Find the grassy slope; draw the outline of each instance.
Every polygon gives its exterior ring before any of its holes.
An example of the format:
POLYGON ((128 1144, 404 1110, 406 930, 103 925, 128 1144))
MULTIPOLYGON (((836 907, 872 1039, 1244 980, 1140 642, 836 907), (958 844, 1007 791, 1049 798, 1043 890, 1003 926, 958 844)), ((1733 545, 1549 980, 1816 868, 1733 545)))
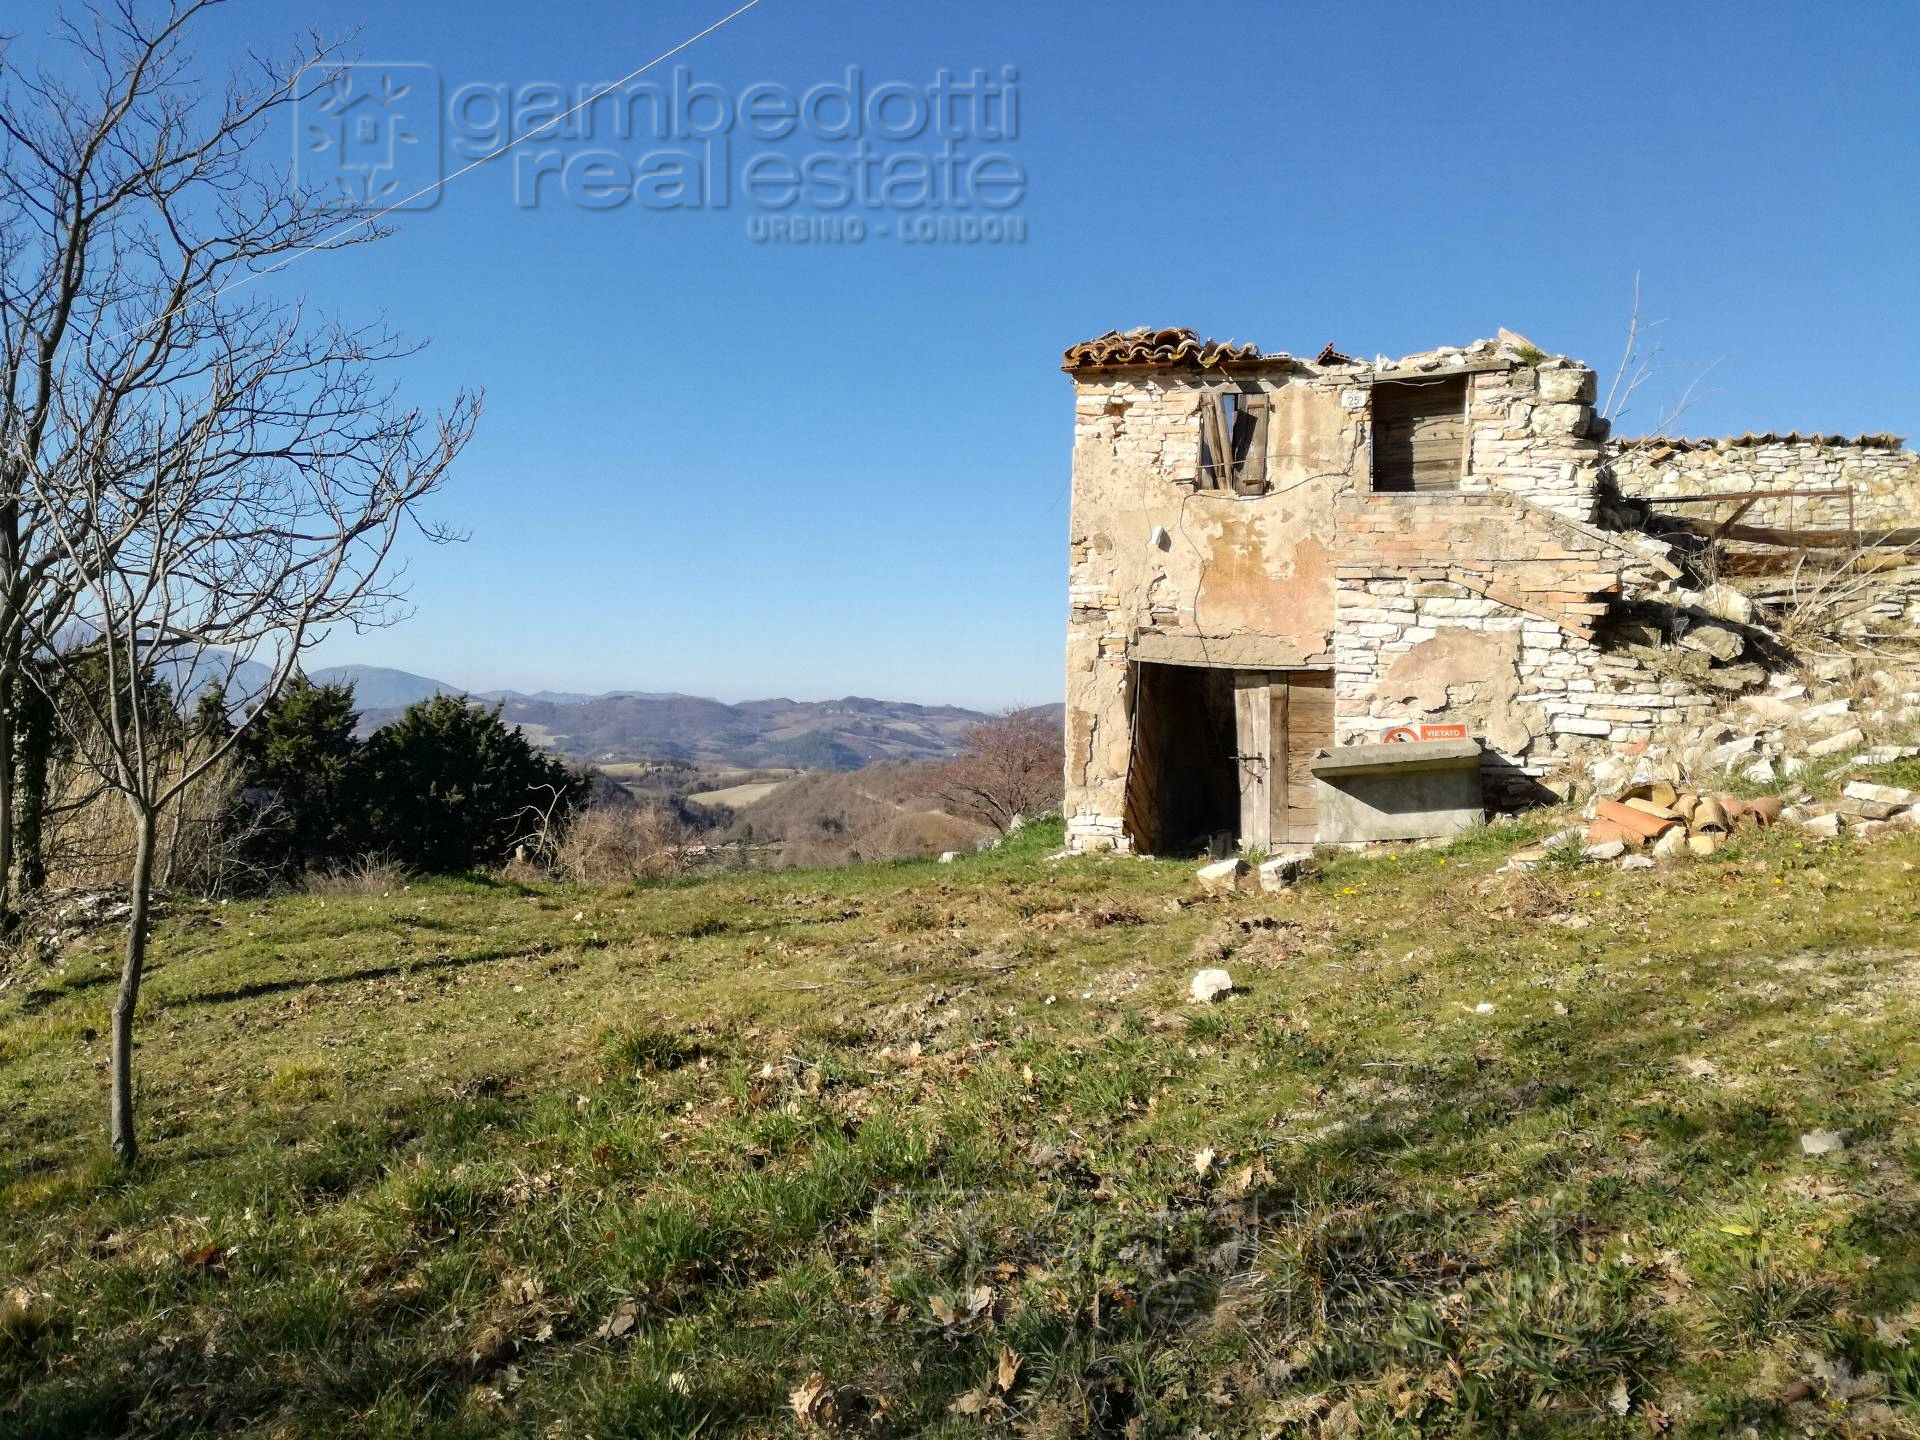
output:
POLYGON ((1561 868, 1494 876, 1519 830, 1481 833, 1446 851, 1339 861, 1293 895, 1195 902, 1189 864, 1041 859, 1057 830, 967 860, 597 892, 438 882, 388 897, 181 908, 164 926, 142 1007, 141 1096, 148 1151, 130 1178, 103 1159, 105 955, 81 951, 59 982, 0 993, 0 1273, 16 1293, 0 1330, 0 1434, 786 1434, 804 1428, 788 1397, 813 1371, 812 1425, 961 1435, 1002 1424, 1032 1435, 1500 1433, 1904 1433, 1920 1407, 1920 1367, 1900 1316, 1920 1316, 1918 834, 1817 845, 1778 831, 1709 861, 1655 874, 1561 868), (1206 1011, 1183 1003, 1191 971, 1222 956, 1244 991, 1206 1011), (1809 1159, 1798 1137, 1817 1126, 1846 1133, 1843 1153, 1809 1159), (1817 1356, 1879 1371, 1887 1383, 1858 1385, 1817 1356))

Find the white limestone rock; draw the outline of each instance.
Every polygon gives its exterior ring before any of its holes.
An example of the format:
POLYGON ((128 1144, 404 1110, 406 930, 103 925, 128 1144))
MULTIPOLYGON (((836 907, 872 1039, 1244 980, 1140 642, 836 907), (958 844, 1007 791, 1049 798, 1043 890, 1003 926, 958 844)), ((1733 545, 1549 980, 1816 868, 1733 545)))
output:
POLYGON ((1284 890, 1312 870, 1312 855, 1310 851, 1299 851, 1273 856, 1258 867, 1257 881, 1261 891, 1270 893, 1284 890))
POLYGON ((1223 894, 1240 892, 1250 871, 1245 861, 1235 856, 1201 867, 1196 874, 1203 890, 1209 894, 1223 894))
POLYGON ((1226 969, 1211 968, 1198 971, 1190 981, 1190 995, 1196 1003, 1216 1003, 1232 992, 1234 985, 1230 974, 1226 969))
POLYGON ((1896 809, 1909 807, 1920 802, 1920 792, 1898 787, 1878 784, 1862 780, 1854 780, 1846 784, 1842 793, 1849 799, 1891 807, 1896 809))
POLYGON ((1862 747, 1866 739, 1864 732, 1856 727, 1846 729, 1807 746, 1807 755, 1817 758, 1824 758, 1862 747))

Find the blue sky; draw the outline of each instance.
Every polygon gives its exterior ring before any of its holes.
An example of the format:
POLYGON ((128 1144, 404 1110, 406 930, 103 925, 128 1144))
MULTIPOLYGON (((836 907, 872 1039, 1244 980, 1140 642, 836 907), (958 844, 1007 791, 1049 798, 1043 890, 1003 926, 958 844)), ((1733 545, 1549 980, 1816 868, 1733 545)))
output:
MULTIPOLYGON (((671 689, 736 698, 861 694, 988 707, 1060 695, 1071 405, 1061 348, 1115 326, 1181 324, 1283 350, 1396 354, 1511 329, 1607 369, 1616 357, 1636 271, 1671 360, 1720 363, 1685 429, 1920 430, 1916 54, 1920 8, 1910 3, 1534 6, 1256 4, 1202 14, 1156 0, 766 1, 681 57, 696 81, 809 89, 858 64, 871 85, 1017 67, 1021 132, 999 146, 1026 170, 1023 244, 754 244, 747 203, 720 210, 516 206, 509 160, 463 177, 377 247, 310 259, 273 282, 357 320, 380 315, 433 345, 401 375, 409 399, 431 405, 459 386, 485 387, 489 411, 437 512, 471 534, 466 544, 410 555, 414 617, 385 632, 330 639, 314 663, 386 663, 476 688, 671 689)), ((729 2, 578 0, 568 4, 342 0, 326 23, 357 26, 365 59, 431 64, 445 85, 609 82, 727 12, 729 2)), ((311 5, 253 0, 206 28, 201 53, 211 69, 249 45, 278 45, 313 21, 311 5)), ((1681 367, 1643 392, 1649 416, 1691 373, 1681 367)), ((636 156, 663 142, 611 141, 636 156)))

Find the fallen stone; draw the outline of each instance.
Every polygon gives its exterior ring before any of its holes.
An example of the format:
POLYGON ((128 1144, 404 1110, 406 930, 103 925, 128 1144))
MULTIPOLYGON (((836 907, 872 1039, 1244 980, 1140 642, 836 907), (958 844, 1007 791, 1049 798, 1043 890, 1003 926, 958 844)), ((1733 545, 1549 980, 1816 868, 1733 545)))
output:
POLYGON ((1835 804, 1835 813, 1868 821, 1884 821, 1905 807, 1867 799, 1844 797, 1835 804))
POLYGON ((941 852, 938 858, 938 863, 945 864, 949 864, 960 858, 960 852, 954 851, 941 852))
POLYGON ((1731 740, 1714 748, 1709 757, 1711 764, 1717 769, 1723 770, 1729 768, 1737 761, 1761 753, 1762 743, 1758 736, 1746 736, 1731 740))
POLYGON ((1763 683, 1767 673, 1762 666, 1755 664, 1743 664, 1710 669, 1699 677, 1707 687, 1731 693, 1743 692, 1763 683))
POLYGON ((1245 878, 1250 872, 1247 863, 1235 856, 1201 867, 1196 874, 1203 890, 1209 894, 1221 894, 1238 892, 1242 889, 1245 878))
POLYGON ((1629 855, 1620 861, 1619 868, 1623 870, 1645 870, 1655 868, 1656 863, 1651 857, 1644 855, 1629 855))
POLYGON ((1687 848, 1692 855, 1699 858, 1709 857, 1720 848, 1723 837, 1719 832, 1702 832, 1688 837, 1687 848))
POLYGON ((1842 817, 1836 813, 1807 814, 1799 822, 1800 828, 1812 835, 1825 838, 1836 838, 1842 831, 1843 826, 1842 817))
POLYGON ((1815 678, 1827 682, 1835 682, 1851 678, 1853 669, 1852 662, 1844 657, 1831 657, 1813 662, 1810 668, 1815 678))
POLYGON ((1806 768, 1805 761, 1798 757, 1789 756, 1782 759, 1779 768, 1783 777, 1790 778, 1798 775, 1806 768))
POLYGON ((1898 808, 1920 803, 1920 792, 1899 787, 1884 785, 1862 780, 1854 780, 1846 784, 1843 793, 1847 798, 1878 803, 1898 808))
POLYGON ((1721 622, 1711 619, 1701 619, 1694 622, 1679 638, 1678 643, 1682 648, 1704 653, 1721 662, 1730 662, 1738 659, 1745 651, 1747 641, 1740 633, 1721 622))
POLYGON ((1764 757, 1744 769, 1741 773, 1746 780, 1758 784, 1770 784, 1777 778, 1775 767, 1769 758, 1764 757))
POLYGON ((1618 839, 1604 842, 1589 844, 1584 847, 1582 853, 1586 859, 1598 861, 1610 861, 1625 856, 1628 846, 1618 839))
POLYGON ((1849 728, 1807 746, 1807 755, 1822 759, 1862 747, 1866 739, 1864 732, 1857 728, 1849 728))
POLYGON ((1777 673, 1770 679, 1770 684, 1776 697, 1785 700, 1796 700, 1805 699, 1809 693, 1805 685, 1795 681, 1789 674, 1777 673))
POLYGON ((1215 1003, 1233 990, 1234 984, 1230 973, 1224 969, 1211 968, 1198 971, 1190 981, 1190 994, 1193 1000, 1200 1003, 1215 1003))
POLYGON ((1790 700, 1774 694, 1749 696, 1740 701, 1740 707, 1745 713, 1764 725, 1786 725, 1798 717, 1801 708, 1790 700))
POLYGON ((1659 837, 1654 843, 1652 849, 1653 857, 1658 860, 1665 860, 1679 858, 1690 854, 1689 837, 1684 829, 1677 826, 1659 837))
POLYGON ((1756 604, 1750 597, 1728 585, 1717 583, 1709 586, 1700 599, 1701 608, 1718 619, 1742 625, 1752 624, 1756 614, 1756 604))
POLYGON ((1272 892, 1285 889, 1312 870, 1312 856, 1310 851, 1284 853, 1269 859, 1259 866, 1256 878, 1261 891, 1272 892))
POLYGON ((1853 706, 1850 700, 1842 698, 1820 704, 1802 708, 1795 718, 1795 723, 1809 725, 1853 714, 1853 706))
POLYGON ((1844 1137, 1841 1133, 1825 1129, 1816 1129, 1801 1134, 1799 1143, 1804 1154, 1815 1157, 1842 1151, 1845 1147, 1844 1137))

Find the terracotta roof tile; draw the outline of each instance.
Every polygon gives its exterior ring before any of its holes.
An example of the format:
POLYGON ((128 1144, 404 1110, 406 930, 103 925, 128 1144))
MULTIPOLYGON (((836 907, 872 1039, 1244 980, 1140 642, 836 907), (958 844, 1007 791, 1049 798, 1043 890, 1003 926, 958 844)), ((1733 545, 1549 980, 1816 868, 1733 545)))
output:
POLYGON ((1074 345, 1064 352, 1063 370, 1071 372, 1130 366, 1147 366, 1190 369, 1204 369, 1263 360, 1286 361, 1288 356, 1263 356, 1257 345, 1203 340, 1192 329, 1141 327, 1125 331, 1112 331, 1093 340, 1074 345))

